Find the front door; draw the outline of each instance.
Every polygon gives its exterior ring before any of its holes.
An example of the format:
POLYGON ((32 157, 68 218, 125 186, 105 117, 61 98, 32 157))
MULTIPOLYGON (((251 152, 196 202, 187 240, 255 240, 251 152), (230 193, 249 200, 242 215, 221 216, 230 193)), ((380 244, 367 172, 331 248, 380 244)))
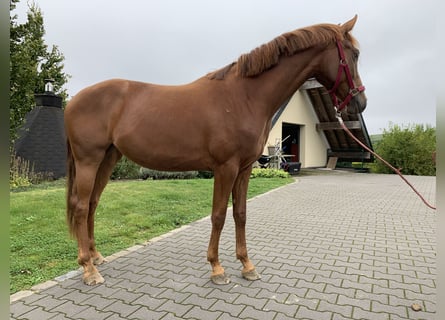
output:
POLYGON ((283 155, 292 155, 292 157, 286 157, 287 162, 299 162, 300 160, 299 154, 300 134, 300 126, 296 124, 282 122, 282 145, 281 143, 282 151, 283 155))

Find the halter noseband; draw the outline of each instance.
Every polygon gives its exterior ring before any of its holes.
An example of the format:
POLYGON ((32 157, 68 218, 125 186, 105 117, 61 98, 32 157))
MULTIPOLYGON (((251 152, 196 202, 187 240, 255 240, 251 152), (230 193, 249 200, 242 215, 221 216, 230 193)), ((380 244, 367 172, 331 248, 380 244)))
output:
POLYGON ((340 40, 337 40, 337 46, 340 59, 338 71, 335 83, 332 89, 328 91, 331 96, 334 106, 337 112, 341 112, 341 110, 345 108, 352 99, 355 96, 365 90, 365 88, 363 85, 355 87, 351 74, 344 52, 342 45, 340 40), (345 99, 340 103, 336 95, 336 92, 340 84, 340 82, 343 71, 345 72, 349 87, 349 92, 345 99))

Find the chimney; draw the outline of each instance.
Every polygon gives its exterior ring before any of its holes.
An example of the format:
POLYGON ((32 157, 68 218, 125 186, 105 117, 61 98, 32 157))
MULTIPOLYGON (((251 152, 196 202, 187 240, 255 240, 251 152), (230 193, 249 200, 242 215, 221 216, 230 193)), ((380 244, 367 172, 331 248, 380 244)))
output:
POLYGON ((42 94, 35 94, 34 97, 36 105, 37 106, 44 106, 51 107, 62 108, 62 97, 55 95, 54 90, 54 84, 53 86, 54 80, 52 79, 45 79, 45 92, 42 94))

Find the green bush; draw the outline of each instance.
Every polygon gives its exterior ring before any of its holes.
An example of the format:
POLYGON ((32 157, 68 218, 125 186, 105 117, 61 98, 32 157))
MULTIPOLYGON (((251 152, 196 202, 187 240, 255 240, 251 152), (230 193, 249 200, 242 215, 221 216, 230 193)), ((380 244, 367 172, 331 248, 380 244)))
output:
MULTIPOLYGON (((431 155, 436 149, 436 129, 427 125, 415 125, 401 126, 394 124, 390 124, 389 130, 384 130, 381 140, 374 146, 376 153, 395 167, 401 170, 402 174, 415 175, 436 175, 436 167, 431 155)), ((373 172, 382 173, 393 173, 393 171, 377 159, 371 167, 373 172)))
MULTIPOLYGON (((114 180, 125 179, 151 179, 155 180, 172 179, 184 179, 205 178, 203 179, 213 178, 213 172, 205 171, 160 171, 141 167, 124 157, 117 163, 110 178, 114 180)), ((286 178, 290 177, 289 173, 282 170, 266 168, 267 169, 254 168, 251 175, 251 178, 286 178)))
POLYGON ((214 175, 212 171, 198 171, 198 176, 196 177, 200 178, 205 179, 210 179, 214 177, 214 175))
POLYGON ((33 183, 38 183, 40 175, 39 175, 34 172, 34 168, 30 161, 17 156, 15 152, 11 152, 10 157, 10 173, 9 180, 10 190, 29 186, 33 183))
POLYGON ((186 171, 182 172, 172 171, 171 172, 167 171, 159 171, 146 168, 140 168, 139 173, 139 177, 145 180, 146 179, 160 180, 167 179, 190 179, 197 178, 198 176, 198 172, 196 171, 186 171))
POLYGON ((201 171, 186 171, 182 172, 172 171, 162 171, 154 170, 142 167, 125 157, 123 157, 116 165, 111 175, 111 180, 146 179, 152 179, 156 180, 167 179, 179 179, 208 178, 213 178, 213 172, 201 171))
POLYGON ((137 179, 139 178, 139 174, 140 166, 135 163, 127 158, 126 157, 122 157, 118 162, 112 172, 111 177, 112 180, 131 179, 137 179))
POLYGON ((30 162, 30 161, 17 156, 13 150, 10 154, 10 172, 9 181, 10 189, 15 191, 19 190, 24 189, 33 185, 41 184, 46 181, 54 181, 54 176, 52 172, 35 172, 33 163, 30 162))
POLYGON ((251 174, 251 178, 286 178, 291 177, 289 173, 282 170, 277 169, 265 168, 254 168, 251 174))

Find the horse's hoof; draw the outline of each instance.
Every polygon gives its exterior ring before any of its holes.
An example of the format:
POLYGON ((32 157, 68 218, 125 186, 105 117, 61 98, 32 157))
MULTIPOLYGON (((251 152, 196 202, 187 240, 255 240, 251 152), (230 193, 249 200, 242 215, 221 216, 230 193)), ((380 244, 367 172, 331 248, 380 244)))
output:
POLYGON ((231 281, 229 277, 224 273, 222 274, 216 275, 212 275, 211 278, 212 282, 217 285, 222 285, 229 284, 231 281))
POLYGON ((242 272, 242 276, 247 280, 252 281, 261 279, 261 277, 257 271, 255 270, 257 269, 252 269, 252 270, 244 272, 242 272))
POLYGON ((83 278, 83 282, 87 285, 91 286, 103 283, 105 282, 104 278, 98 273, 96 273, 89 276, 83 278))

